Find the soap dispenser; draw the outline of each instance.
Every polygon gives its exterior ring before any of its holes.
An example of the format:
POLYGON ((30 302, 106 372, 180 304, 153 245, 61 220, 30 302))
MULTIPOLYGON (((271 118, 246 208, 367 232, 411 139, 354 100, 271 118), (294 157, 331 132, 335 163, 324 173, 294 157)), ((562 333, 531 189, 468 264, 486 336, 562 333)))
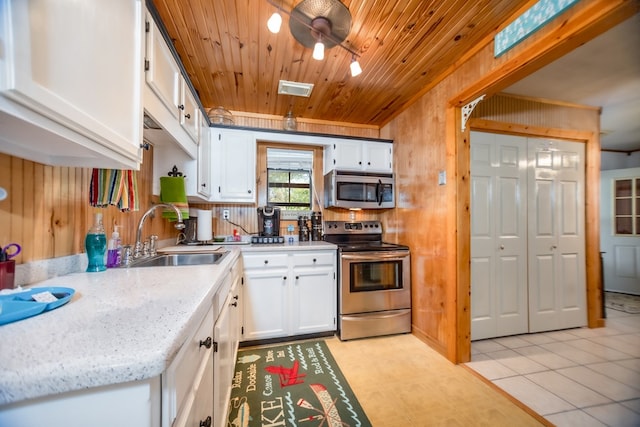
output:
POLYGON ((118 230, 120 226, 114 226, 114 230, 108 243, 107 254, 107 261, 106 268, 112 268, 120 266, 121 248, 122 248, 118 230))
POLYGON ((106 270, 105 257, 107 246, 106 236, 102 221, 102 213, 96 213, 94 219, 94 223, 87 233, 85 240, 85 248, 88 258, 88 263, 87 272, 98 272, 106 270))

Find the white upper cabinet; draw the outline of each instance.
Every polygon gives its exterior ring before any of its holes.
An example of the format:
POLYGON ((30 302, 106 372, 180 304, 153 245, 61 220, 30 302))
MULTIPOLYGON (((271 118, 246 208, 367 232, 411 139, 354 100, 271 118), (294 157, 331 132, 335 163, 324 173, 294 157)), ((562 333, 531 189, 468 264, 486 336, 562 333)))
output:
POLYGON ((209 128, 208 121, 201 114, 200 121, 200 141, 198 153, 197 166, 198 179, 197 184, 197 192, 203 199, 207 200, 210 198, 212 185, 211 178, 211 163, 212 159, 211 150, 211 140, 209 136, 209 128))
POLYGON ((212 195, 211 200, 217 202, 246 203, 255 203, 256 197, 256 140, 252 132, 248 131, 210 128, 212 147, 212 195))
POLYGON ((137 169, 140 161, 142 136, 143 36, 143 1, 137 0, 84 1, 76 2, 53 0, 0 0, 0 144, 0 151, 16 156, 46 164, 72 166, 92 166, 137 169))
POLYGON ((146 129, 144 137, 156 146, 166 145, 167 142, 180 148, 192 159, 196 159, 198 155, 198 144, 200 140, 200 118, 202 114, 198 103, 186 79, 182 74, 180 66, 159 27, 155 22, 151 14, 147 12, 145 20, 146 44, 144 65, 145 69, 144 108, 153 121, 162 128, 162 132, 156 132, 146 129))
POLYGON ((341 139, 326 147, 325 150, 324 172, 327 173, 333 169, 370 172, 393 173, 393 168, 392 160, 393 158, 393 147, 391 143, 370 141, 352 140, 341 139))
MULTIPOLYGON (((179 121, 179 97, 181 76, 179 67, 164 39, 162 34, 150 14, 147 14, 145 23, 146 29, 145 81, 149 88, 157 98, 157 100, 166 108, 168 115, 179 121)), ((145 108, 148 100, 145 96, 145 108)))
POLYGON ((186 80, 181 75, 180 82, 180 101, 178 107, 180 114, 180 123, 182 127, 194 143, 199 143, 200 113, 199 106, 186 80))

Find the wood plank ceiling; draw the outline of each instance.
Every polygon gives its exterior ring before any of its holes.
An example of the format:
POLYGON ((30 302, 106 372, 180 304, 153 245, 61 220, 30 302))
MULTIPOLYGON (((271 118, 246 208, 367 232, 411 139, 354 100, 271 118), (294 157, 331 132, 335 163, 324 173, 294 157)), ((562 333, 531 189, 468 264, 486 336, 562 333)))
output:
MULTIPOLYGON (((352 56, 347 50, 335 47, 326 51, 324 60, 318 62, 312 58, 312 50, 299 44, 289 32, 289 15, 283 14, 282 28, 278 34, 272 34, 266 27, 267 19, 278 9, 264 0, 152 0, 168 32, 205 109, 220 105, 230 110, 283 116, 291 109, 296 117, 382 126, 419 93, 441 79, 458 60, 488 35, 493 33, 516 12, 533 1, 529 0, 399 0, 347 0, 343 2, 350 10, 352 17, 352 30, 343 44, 359 54, 363 73, 355 78, 350 75, 349 66, 352 56), (310 98, 277 94, 278 83, 280 79, 315 84, 310 98)), ((288 12, 298 4, 299 0, 273 0, 288 12)))

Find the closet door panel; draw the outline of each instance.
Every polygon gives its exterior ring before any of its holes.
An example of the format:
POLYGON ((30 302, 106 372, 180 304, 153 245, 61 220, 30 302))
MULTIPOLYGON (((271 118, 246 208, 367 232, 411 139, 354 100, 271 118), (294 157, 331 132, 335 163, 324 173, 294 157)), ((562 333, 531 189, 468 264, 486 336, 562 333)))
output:
POLYGON ((528 143, 529 149, 529 157, 535 159, 534 165, 529 171, 529 188, 531 192, 529 206, 529 296, 530 300, 529 315, 530 332, 538 332, 586 325, 586 300, 584 218, 584 145, 576 142, 557 141, 542 139, 530 139, 528 143))
POLYGON ((471 159, 471 295, 472 340, 527 332, 526 241, 526 159, 527 151, 525 138, 514 136, 472 132, 471 159))

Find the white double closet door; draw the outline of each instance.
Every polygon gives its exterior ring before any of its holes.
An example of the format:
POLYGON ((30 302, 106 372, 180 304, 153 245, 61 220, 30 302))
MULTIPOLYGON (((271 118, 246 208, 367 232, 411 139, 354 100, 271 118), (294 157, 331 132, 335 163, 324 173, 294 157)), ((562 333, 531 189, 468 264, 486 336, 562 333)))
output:
POLYGON ((564 141, 477 132, 471 132, 471 340, 582 326, 586 325, 586 299, 584 213, 584 144, 564 141))

